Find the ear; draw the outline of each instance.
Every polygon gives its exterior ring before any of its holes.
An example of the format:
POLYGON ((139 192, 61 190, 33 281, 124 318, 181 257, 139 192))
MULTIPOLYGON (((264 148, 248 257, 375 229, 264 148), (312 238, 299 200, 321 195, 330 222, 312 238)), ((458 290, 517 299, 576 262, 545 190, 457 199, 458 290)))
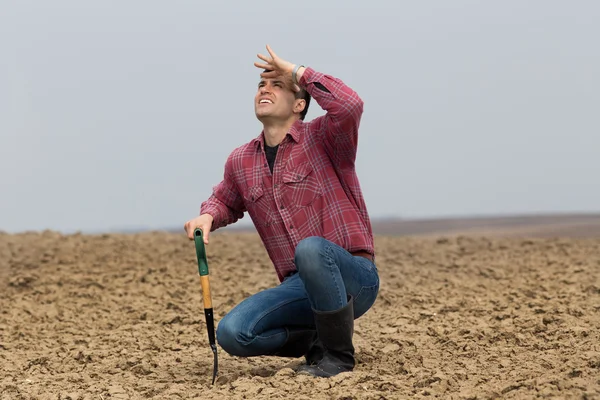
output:
POLYGON ((306 106, 306 101, 303 99, 296 99, 294 105, 294 109, 293 107, 294 112, 299 114, 303 111, 306 106))

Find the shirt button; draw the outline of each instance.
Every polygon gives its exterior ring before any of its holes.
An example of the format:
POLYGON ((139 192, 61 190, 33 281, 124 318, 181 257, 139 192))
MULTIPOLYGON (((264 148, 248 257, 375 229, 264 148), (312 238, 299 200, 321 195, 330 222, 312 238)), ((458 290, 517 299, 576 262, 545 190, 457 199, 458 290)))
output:
POLYGON ((292 225, 290 225, 290 229, 293 230, 294 228, 294 226, 292 225))

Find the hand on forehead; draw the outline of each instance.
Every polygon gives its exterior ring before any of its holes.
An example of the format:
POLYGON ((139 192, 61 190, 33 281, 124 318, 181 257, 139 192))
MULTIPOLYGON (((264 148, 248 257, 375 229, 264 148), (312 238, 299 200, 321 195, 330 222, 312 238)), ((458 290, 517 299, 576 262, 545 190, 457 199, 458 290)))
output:
POLYGON ((293 81, 293 74, 294 64, 284 60, 277 56, 268 44, 267 49, 271 57, 260 54, 256 55, 264 62, 255 62, 254 65, 258 68, 263 69, 260 75, 263 78, 275 78, 280 81, 289 89, 294 92, 298 92, 300 89, 293 81))
POLYGON ((285 78, 282 74, 279 74, 272 77, 264 78, 266 77, 261 77, 261 82, 265 82, 269 81, 273 83, 279 82, 285 88, 290 90, 294 92, 296 92, 300 91, 300 89, 298 85, 294 84, 289 80, 285 78))

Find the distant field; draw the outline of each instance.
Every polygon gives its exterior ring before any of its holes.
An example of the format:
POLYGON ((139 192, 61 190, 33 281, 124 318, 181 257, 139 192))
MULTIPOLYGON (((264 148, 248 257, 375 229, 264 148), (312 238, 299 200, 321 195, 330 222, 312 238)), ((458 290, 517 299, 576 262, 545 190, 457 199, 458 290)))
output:
POLYGON ((490 236, 515 237, 521 236, 538 237, 600 237, 600 214, 582 214, 580 215, 549 215, 476 218, 435 219, 427 220, 378 220, 373 222, 375 233, 389 235, 435 235, 440 234, 461 235, 472 234, 490 236))
MULTIPOLYGON (((492 217, 455 218, 410 220, 396 219, 373 219, 373 227, 375 234, 382 235, 402 236, 459 235, 470 235, 504 237, 571 237, 575 238, 600 237, 600 214, 567 214, 563 215, 527 215, 492 217)), ((238 232, 245 231, 254 231, 253 227, 238 227, 234 225, 225 229, 238 232)))

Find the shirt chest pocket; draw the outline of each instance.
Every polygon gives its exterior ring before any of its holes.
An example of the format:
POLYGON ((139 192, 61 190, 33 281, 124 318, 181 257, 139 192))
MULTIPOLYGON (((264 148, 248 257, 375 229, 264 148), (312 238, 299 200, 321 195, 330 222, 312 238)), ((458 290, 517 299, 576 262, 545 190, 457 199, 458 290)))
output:
POLYGON ((316 174, 312 166, 308 161, 292 167, 284 171, 282 177, 283 186, 282 191, 282 196, 286 207, 306 207, 312 204, 315 200, 321 196, 323 192, 322 187, 316 174))

